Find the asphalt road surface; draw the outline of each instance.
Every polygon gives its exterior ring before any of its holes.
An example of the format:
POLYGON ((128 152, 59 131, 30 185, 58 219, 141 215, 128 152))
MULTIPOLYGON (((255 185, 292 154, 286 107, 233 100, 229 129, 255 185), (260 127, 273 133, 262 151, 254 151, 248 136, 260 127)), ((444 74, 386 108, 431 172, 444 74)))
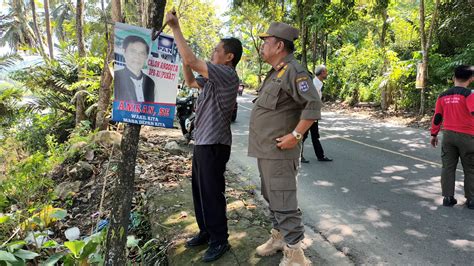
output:
MULTIPOLYGON (((304 223, 322 236, 339 250, 344 252, 356 264, 423 265, 474 265, 474 210, 468 210, 464 204, 463 179, 462 167, 458 165, 456 184, 456 197, 459 203, 451 208, 441 206, 442 201, 440 183, 440 148, 432 148, 429 143, 429 131, 376 122, 357 116, 350 116, 335 112, 323 112, 323 118, 320 122, 321 142, 327 156, 335 160, 331 162, 318 162, 314 153, 310 137, 305 141, 305 156, 311 163, 302 165, 298 181, 299 204, 304 214, 304 223)), ((236 122, 232 125, 233 141, 231 164, 245 170, 249 178, 249 184, 260 184, 255 158, 247 157, 248 131, 250 112, 253 105, 251 101, 255 96, 245 94, 238 98, 239 110, 236 122)))

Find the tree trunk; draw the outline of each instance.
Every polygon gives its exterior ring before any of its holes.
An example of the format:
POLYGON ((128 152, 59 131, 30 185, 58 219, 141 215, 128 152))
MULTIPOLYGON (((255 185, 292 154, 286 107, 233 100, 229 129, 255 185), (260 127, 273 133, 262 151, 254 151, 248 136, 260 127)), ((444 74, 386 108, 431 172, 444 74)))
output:
POLYGON ((140 7, 141 15, 140 17, 141 21, 141 25, 146 26, 148 21, 149 21, 149 17, 148 15, 149 13, 148 8, 149 4, 147 0, 140 0, 140 7))
POLYGON ((81 58, 86 56, 86 55, 83 32, 84 18, 83 14, 84 8, 84 4, 83 0, 77 0, 76 5, 76 32, 78 49, 78 53, 81 58))
POLYGON ((110 226, 107 233, 106 245, 105 264, 110 266, 119 265, 127 265, 126 251, 125 247, 127 239, 127 235, 132 199, 134 191, 134 177, 139 136, 141 126, 127 124, 124 131, 121 144, 122 158, 118 168, 118 175, 111 190, 112 200, 112 205, 110 221, 110 226))
POLYGON ((52 61, 54 59, 53 48, 52 36, 51 29, 50 21, 49 6, 49 0, 44 0, 45 21, 46 26, 47 40, 48 42, 49 54, 52 61))
MULTIPOLYGON (((385 45, 386 35, 388 28, 388 21, 387 23, 388 17, 387 8, 384 8, 381 13, 382 21, 383 19, 382 30, 380 36, 380 44, 382 51, 382 57, 384 62, 380 72, 380 75, 384 75, 388 68, 389 63, 386 54, 386 50, 385 45)), ((390 103, 388 99, 389 97, 390 91, 388 91, 389 87, 389 85, 387 81, 384 86, 380 86, 381 92, 381 107, 382 111, 384 111, 388 109, 390 103)))
MULTIPOLYGON (((84 4, 83 0, 77 0, 76 7, 76 33, 78 50, 78 54, 80 58, 86 57, 86 54, 83 33, 83 26, 84 22, 83 20, 84 4)), ((76 117, 75 124, 76 126, 80 125, 80 122, 87 119, 85 112, 86 107, 85 106, 85 97, 84 92, 78 91, 76 95, 76 117)), ((83 73, 85 73, 87 69, 87 65, 79 64, 78 68, 79 76, 79 80, 83 80, 83 73)))
POLYGON ((422 73, 421 72, 422 77, 420 97, 420 107, 419 114, 424 116, 425 112, 425 104, 426 100, 425 93, 428 80, 428 76, 429 50, 431 45, 432 39, 432 35, 437 22, 438 11, 440 3, 440 0, 436 0, 435 7, 433 13, 430 27, 429 31, 428 36, 426 36, 425 25, 425 11, 424 0, 420 0, 419 14, 420 16, 420 32, 422 53, 422 65, 421 69, 422 73))
POLYGON ((108 43, 109 37, 108 27, 107 20, 107 16, 105 8, 104 0, 101 0, 101 9, 104 22, 105 28, 105 34, 106 40, 108 43))
MULTIPOLYGON (((110 104, 111 90, 112 76, 111 72, 109 68, 109 64, 114 58, 114 27, 112 27, 110 32, 111 34, 109 37, 108 43, 107 54, 104 60, 104 65, 101 76, 98 102, 95 127, 101 130, 106 130, 108 125, 107 112, 110 104)), ((113 0, 111 4, 112 4, 112 22, 122 22, 121 9, 121 4, 120 0, 113 0)))
POLYGON ((165 14, 166 0, 156 0, 150 2, 149 5, 151 16, 149 16, 149 19, 147 25, 144 25, 144 26, 157 28, 157 30, 161 28, 165 14))
POLYGON ((308 34, 308 26, 303 20, 302 33, 301 44, 302 50, 302 54, 301 63, 308 71, 307 60, 307 52, 308 34))
POLYGON ((258 78, 258 87, 260 87, 262 80, 263 72, 262 74, 263 65, 263 61, 259 52, 260 46, 259 39, 256 35, 255 37, 253 30, 254 32, 253 26, 254 25, 250 24, 250 28, 249 30, 250 36, 252 40, 252 43, 257 54, 258 70, 257 76, 258 78))
POLYGON ((317 35, 318 34, 315 30, 315 32, 313 32, 312 49, 312 73, 315 73, 315 71, 317 60, 317 53, 318 49, 317 40, 318 42, 317 35))
POLYGON ((41 56, 46 59, 47 57, 45 53, 45 52, 42 40, 42 36, 40 33, 37 21, 36 13, 36 9, 34 0, 30 0, 31 8, 32 10, 33 26, 35 32, 36 38, 36 45, 41 56))
MULTIPOLYGON (((121 145, 122 156, 118 171, 117 183, 112 192, 113 198, 114 196, 110 221, 111 221, 110 227, 107 234, 105 262, 106 265, 126 265, 125 247, 127 238, 127 230, 129 222, 129 218, 133 194, 135 169, 139 138, 141 126, 133 124, 126 124, 121 145)), ((161 29, 163 21, 166 1, 153 1, 151 10, 153 13, 150 20, 149 28, 161 29)))
POLYGON ((328 33, 324 33, 323 38, 323 47, 322 54, 323 64, 326 65, 327 63, 328 46, 327 41, 328 37, 328 33))
POLYGON ((86 98, 84 97, 86 96, 84 91, 78 91, 76 97, 76 111, 75 124, 76 126, 80 125, 81 121, 83 121, 87 119, 87 117, 85 113, 86 110, 85 103, 86 98))

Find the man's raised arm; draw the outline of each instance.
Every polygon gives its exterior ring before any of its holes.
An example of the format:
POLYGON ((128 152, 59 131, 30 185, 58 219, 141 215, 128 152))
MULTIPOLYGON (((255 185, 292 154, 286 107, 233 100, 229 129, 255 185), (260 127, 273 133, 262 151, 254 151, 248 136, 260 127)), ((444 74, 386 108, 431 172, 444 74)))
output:
POLYGON ((196 56, 188 45, 181 31, 178 18, 169 11, 166 16, 166 22, 170 27, 172 29, 176 44, 184 65, 183 69, 185 74, 185 79, 188 84, 188 86, 193 85, 196 81, 189 80, 186 78, 190 77, 189 73, 194 77, 191 72, 186 73, 186 66, 203 76, 203 77, 208 78, 208 70, 206 62, 196 57, 196 56))

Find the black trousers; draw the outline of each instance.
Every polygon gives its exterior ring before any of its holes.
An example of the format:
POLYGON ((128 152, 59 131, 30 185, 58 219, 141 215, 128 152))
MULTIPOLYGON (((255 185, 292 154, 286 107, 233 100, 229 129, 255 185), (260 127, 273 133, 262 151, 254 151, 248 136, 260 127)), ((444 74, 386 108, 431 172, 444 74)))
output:
POLYGON ((217 144, 213 145, 198 145, 194 146, 192 169, 192 188, 194 205, 196 220, 201 232, 210 234, 210 245, 213 246, 226 243, 228 238, 228 232, 226 212, 225 183, 224 173, 226 168, 226 164, 229 160, 231 147, 226 145, 217 144))
MULTIPOLYGON (((305 132, 304 136, 303 137, 303 145, 304 143, 304 142, 307 138, 309 133, 311 133, 311 137, 314 150, 317 158, 320 159, 324 158, 324 151, 321 144, 319 140, 320 137, 319 130, 318 122, 316 121, 317 122, 313 123, 309 130, 305 132)), ((302 156, 303 154, 303 148, 302 150, 302 156)))

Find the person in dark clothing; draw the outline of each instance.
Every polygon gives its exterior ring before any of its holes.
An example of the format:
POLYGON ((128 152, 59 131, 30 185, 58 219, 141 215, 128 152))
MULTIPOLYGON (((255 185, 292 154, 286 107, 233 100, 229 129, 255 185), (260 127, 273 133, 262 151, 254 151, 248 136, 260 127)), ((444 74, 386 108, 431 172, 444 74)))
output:
MULTIPOLYGON (((309 163, 309 160, 305 159, 304 154, 304 142, 307 138, 309 133, 311 133, 311 138, 314 150, 318 161, 325 162, 333 161, 333 160, 325 156, 324 151, 319 139, 320 138, 319 129, 319 124, 316 120, 312 125, 309 130, 304 133, 301 154, 301 163, 309 163)), ((327 72, 327 68, 323 65, 317 67, 315 73, 316 77, 312 81, 321 100, 322 98, 322 94, 323 82, 327 77, 328 73, 327 72)))
POLYGON ((443 137, 441 147, 442 166, 441 183, 444 206, 452 206, 458 203, 454 196, 455 188, 455 171, 460 157, 464 172, 464 189, 466 200, 466 204, 469 209, 474 209, 474 110, 473 91, 467 88, 470 83, 474 81, 473 72, 473 67, 464 65, 456 67, 454 75, 454 86, 440 94, 436 102, 435 113, 432 120, 431 133, 431 145, 435 148, 438 144, 438 133, 443 125, 443 137))
POLYGON ((173 32, 178 49, 183 61, 183 70, 186 83, 189 87, 201 89, 196 105, 196 111, 192 173, 192 188, 195 213, 200 232, 185 244, 189 247, 197 246, 209 243, 209 247, 203 257, 204 262, 208 262, 216 260, 229 250, 226 210, 225 185, 224 173, 230 156, 232 136, 230 127, 232 114, 236 102, 239 83, 239 78, 235 69, 242 55, 242 44, 237 38, 223 38, 217 45, 212 54, 210 62, 206 62, 196 57, 186 42, 182 34, 177 17, 171 13, 167 13, 166 20, 173 32), (201 75, 196 78, 193 74, 193 70, 201 75))
POLYGON ((139 36, 129 35, 124 39, 123 44, 125 63, 125 67, 122 69, 114 72, 114 90, 115 100, 142 102, 155 102, 155 83, 151 78, 142 72, 142 69, 148 57, 149 51, 149 47, 145 40, 139 36))

